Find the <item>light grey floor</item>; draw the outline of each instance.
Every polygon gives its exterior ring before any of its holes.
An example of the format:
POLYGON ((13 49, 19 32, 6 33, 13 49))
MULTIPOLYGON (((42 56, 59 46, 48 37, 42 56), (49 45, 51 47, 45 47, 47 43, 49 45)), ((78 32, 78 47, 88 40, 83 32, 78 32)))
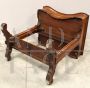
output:
POLYGON ((48 66, 45 65, 25 55, 17 51, 13 50, 12 56, 13 60, 11 62, 7 62, 5 56, 4 58, 5 50, 5 46, 0 45, 0 88, 90 88, 90 39, 87 39, 86 42, 84 55, 79 57, 79 60, 73 59, 67 56, 57 65, 56 72, 54 76, 54 83, 52 85, 48 86, 46 83, 45 78, 48 70, 48 66))

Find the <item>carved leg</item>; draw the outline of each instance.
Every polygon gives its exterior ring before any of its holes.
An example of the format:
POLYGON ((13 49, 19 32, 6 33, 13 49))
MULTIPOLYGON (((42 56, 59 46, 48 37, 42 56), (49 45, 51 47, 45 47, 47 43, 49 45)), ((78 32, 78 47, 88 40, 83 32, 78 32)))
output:
POLYGON ((73 58, 78 59, 78 58, 80 55, 80 50, 78 45, 72 52, 70 52, 69 56, 73 58))
POLYGON ((53 74, 54 76, 56 66, 49 66, 49 68, 46 78, 47 82, 49 85, 53 83, 53 74))
POLYGON ((12 46, 12 43, 10 43, 10 36, 12 39, 12 35, 8 32, 7 28, 7 24, 6 23, 2 23, 1 25, 2 29, 1 30, 4 35, 6 39, 5 43, 6 43, 7 46, 6 51, 5 57, 7 57, 7 60, 10 61, 11 59, 12 46))
POLYGON ((5 57, 7 57, 7 61, 10 61, 11 59, 11 55, 12 49, 14 45, 15 41, 15 37, 10 37, 7 43, 6 54, 5 52, 5 57))
POLYGON ((49 54, 48 56, 49 68, 46 78, 47 82, 49 85, 53 83, 53 76, 55 72, 56 66, 56 60, 54 56, 52 55, 54 54, 49 54))
POLYGON ((6 50, 5 57, 7 57, 7 61, 10 61, 11 60, 11 56, 12 48, 7 46, 6 50))

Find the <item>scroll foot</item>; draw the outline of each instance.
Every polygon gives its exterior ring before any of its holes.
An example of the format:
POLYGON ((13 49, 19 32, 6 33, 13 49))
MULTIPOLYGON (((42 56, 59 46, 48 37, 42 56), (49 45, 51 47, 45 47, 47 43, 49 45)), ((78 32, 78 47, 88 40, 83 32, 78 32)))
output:
POLYGON ((53 83, 53 77, 55 72, 56 66, 56 59, 54 54, 51 53, 49 54, 48 55, 49 68, 46 78, 46 80, 49 86, 50 85, 53 83))

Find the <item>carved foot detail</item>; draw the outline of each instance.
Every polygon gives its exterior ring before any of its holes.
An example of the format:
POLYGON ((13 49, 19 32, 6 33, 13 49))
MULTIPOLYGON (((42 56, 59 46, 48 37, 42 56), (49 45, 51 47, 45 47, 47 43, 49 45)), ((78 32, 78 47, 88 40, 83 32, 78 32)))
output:
POLYGON ((46 78, 47 84, 50 85, 53 83, 53 76, 55 72, 55 68, 51 69, 49 68, 46 78))
POLYGON ((79 57, 78 52, 72 52, 68 55, 71 57, 75 59, 78 59, 78 55, 79 57))
POLYGON ((46 80, 49 86, 50 85, 53 83, 53 77, 55 72, 56 66, 56 61, 55 54, 53 53, 49 53, 48 56, 48 60, 49 68, 46 78, 46 80))

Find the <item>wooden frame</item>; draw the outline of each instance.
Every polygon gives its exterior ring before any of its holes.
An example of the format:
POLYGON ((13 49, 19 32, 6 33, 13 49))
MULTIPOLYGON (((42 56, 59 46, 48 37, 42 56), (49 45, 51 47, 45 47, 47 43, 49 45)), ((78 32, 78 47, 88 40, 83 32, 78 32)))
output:
POLYGON ((12 60, 11 59, 11 55, 12 49, 13 48, 25 54, 30 56, 30 55, 37 60, 38 60, 48 65, 49 67, 48 73, 47 74, 46 79, 48 82, 48 84, 52 84, 53 80, 53 74, 54 76, 56 66, 60 60, 61 60, 67 55, 74 58, 78 58, 78 56, 83 55, 85 40, 86 36, 87 28, 88 23, 89 15, 85 14, 86 13, 69 14, 64 14, 56 11, 50 7, 48 6, 44 6, 43 9, 39 9, 38 12, 38 22, 35 26, 20 33, 16 35, 14 35, 10 34, 7 30, 7 25, 6 23, 2 23, 1 28, 2 26, 2 31, 6 39, 5 43, 6 43, 7 46, 6 51, 5 57, 6 56, 8 61, 12 60), (46 47, 46 49, 41 48, 25 41, 23 40, 24 38, 29 36, 35 33, 37 33, 39 34, 38 39, 38 43, 42 45, 42 46, 46 46, 46 42, 49 38, 49 27, 52 27, 52 33, 51 35, 54 42, 52 42, 52 46, 49 42, 48 44, 50 45, 46 47), (61 33, 58 29, 59 27, 61 31, 62 29, 64 33, 64 41, 62 45, 58 47, 57 47, 61 42, 62 36, 61 38, 61 33), (16 40, 20 41, 19 42, 19 44, 18 44, 16 40), (43 61, 44 56, 46 56, 46 57, 43 61), (31 52, 34 50, 36 50, 35 52, 31 52), (27 46, 28 44, 28 48, 27 46))

